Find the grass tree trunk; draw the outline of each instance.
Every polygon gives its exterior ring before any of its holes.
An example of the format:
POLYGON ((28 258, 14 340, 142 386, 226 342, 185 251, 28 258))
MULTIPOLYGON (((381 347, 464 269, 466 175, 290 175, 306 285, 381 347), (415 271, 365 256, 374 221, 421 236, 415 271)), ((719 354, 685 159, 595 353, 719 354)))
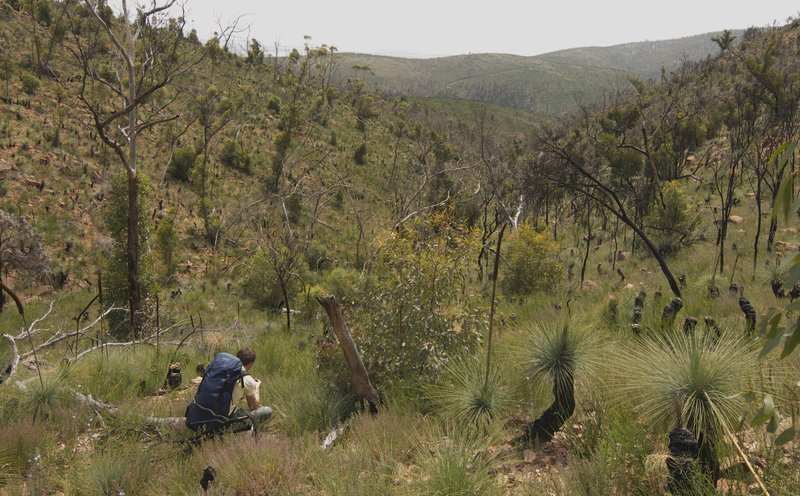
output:
POLYGON ((561 382, 554 380, 553 391, 554 400, 552 404, 542 413, 540 417, 527 426, 524 438, 529 442, 547 442, 553 439, 554 434, 560 430, 568 419, 573 415, 576 404, 574 394, 574 378, 570 375, 561 382))

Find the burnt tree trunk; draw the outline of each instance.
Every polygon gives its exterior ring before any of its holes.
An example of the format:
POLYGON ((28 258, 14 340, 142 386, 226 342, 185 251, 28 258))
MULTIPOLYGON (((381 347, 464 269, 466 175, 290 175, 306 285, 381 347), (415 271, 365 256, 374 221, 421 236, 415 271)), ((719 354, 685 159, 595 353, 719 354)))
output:
POLYGON ((757 178, 757 183, 755 196, 756 212, 757 221, 756 222, 756 231, 753 246, 753 278, 754 280, 757 267, 758 253, 759 244, 762 227, 762 220, 761 216, 762 212, 762 182, 763 180, 760 173, 757 178))
POLYGON ((379 397, 369 378, 368 373, 348 329, 341 307, 333 295, 316 299, 326 312, 342 349, 353 384, 360 399, 368 403, 371 415, 375 416, 378 412, 377 408, 379 397))
POLYGON ((588 260, 590 250, 590 246, 592 238, 591 220, 590 215, 591 211, 589 207, 587 206, 586 222, 587 230, 585 250, 584 257, 582 263, 581 271, 580 276, 580 280, 581 284, 584 282, 585 276, 586 267, 588 260))

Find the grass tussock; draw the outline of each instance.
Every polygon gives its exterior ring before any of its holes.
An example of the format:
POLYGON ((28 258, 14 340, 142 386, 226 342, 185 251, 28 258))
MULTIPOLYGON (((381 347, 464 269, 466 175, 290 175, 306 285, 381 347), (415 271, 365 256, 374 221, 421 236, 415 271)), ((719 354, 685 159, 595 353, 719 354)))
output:
POLYGON ((491 365, 487 374, 485 358, 478 355, 448 364, 440 380, 427 388, 426 394, 430 399, 440 416, 453 424, 470 426, 485 429, 496 419, 508 411, 512 403, 511 392, 498 365, 491 365))
POLYGON ((420 434, 417 440, 416 461, 419 472, 419 478, 415 489, 418 494, 430 496, 474 496, 499 494, 499 488, 494 484, 495 474, 503 460, 490 448, 500 440, 496 432, 488 433, 466 426, 446 423, 442 425, 432 425, 420 434))

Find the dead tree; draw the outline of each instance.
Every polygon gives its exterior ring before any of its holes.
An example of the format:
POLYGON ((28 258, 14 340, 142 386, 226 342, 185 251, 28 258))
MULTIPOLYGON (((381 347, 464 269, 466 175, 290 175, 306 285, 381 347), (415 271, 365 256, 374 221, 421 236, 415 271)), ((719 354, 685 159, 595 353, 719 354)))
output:
POLYGON ((351 377, 352 381, 360 400, 368 402, 370 415, 377 415, 377 406, 379 402, 379 395, 371 383, 366 369, 348 329, 341 307, 333 295, 316 299, 326 312, 342 349, 351 377))
MULTIPOLYGON (((201 60, 183 40, 184 16, 170 19, 166 16, 177 0, 167 0, 163 3, 150 2, 149 8, 138 5, 131 7, 126 0, 121 1, 121 16, 112 21, 104 16, 102 11, 103 3, 90 0, 83 1, 96 25, 93 37, 74 37, 74 42, 67 45, 82 73, 75 91, 84 108, 88 111, 95 131, 104 144, 116 154, 127 178, 127 197, 126 257, 132 328, 136 336, 141 336, 144 324, 142 309, 144 298, 140 277, 139 178, 138 139, 141 134, 154 127, 177 119, 179 115, 169 113, 174 96, 162 100, 163 90, 201 60), (111 64, 115 78, 106 78, 104 66, 111 64), (114 57, 100 57, 102 49, 110 46, 114 57)), ((73 16, 70 20, 76 27, 81 21, 73 16)))

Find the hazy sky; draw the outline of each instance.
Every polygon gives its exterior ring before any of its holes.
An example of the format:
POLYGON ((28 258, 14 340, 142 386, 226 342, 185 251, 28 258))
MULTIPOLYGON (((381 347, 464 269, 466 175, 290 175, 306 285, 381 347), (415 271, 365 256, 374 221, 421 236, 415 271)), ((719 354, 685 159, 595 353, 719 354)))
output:
POLYGON ((285 48, 302 47, 304 34, 312 37, 311 43, 334 45, 342 52, 359 52, 388 55, 421 57, 488 52, 533 55, 561 49, 582 46, 605 46, 636 41, 670 39, 729 28, 783 24, 789 16, 798 17, 800 2, 784 0, 737 1, 733 0, 660 0, 656 2, 624 0, 557 0, 537 1, 485 0, 401 0, 393 2, 354 0, 321 1, 317 0, 187 0, 187 22, 196 28, 201 39, 206 39, 217 29, 218 21, 225 25, 241 15, 240 26, 249 27, 249 36, 258 40, 272 51, 276 42, 285 48))

